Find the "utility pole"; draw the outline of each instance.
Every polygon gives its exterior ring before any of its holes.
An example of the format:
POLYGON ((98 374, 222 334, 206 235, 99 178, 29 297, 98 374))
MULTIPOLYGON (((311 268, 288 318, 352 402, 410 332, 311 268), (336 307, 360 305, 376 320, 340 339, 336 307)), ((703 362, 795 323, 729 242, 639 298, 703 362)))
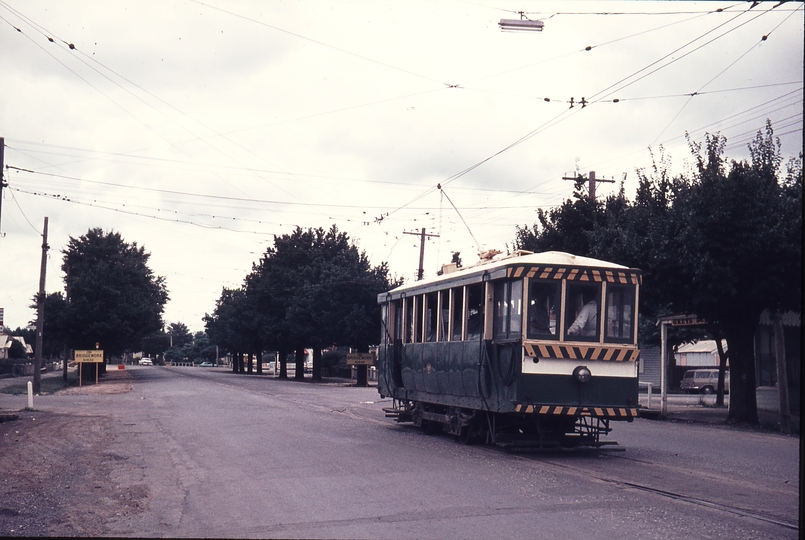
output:
MULTIPOLYGON (((4 167, 4 138, 0 136, 0 219, 2 214, 2 208, 3 188, 7 186, 4 177, 3 173, 4 167)), ((1 227, 0 229, 0 237, 1 235, 1 227)), ((0 226, 1 224, 1 218, 0 220, 0 226)))
POLYGON ((415 232, 410 232, 404 231, 403 234, 415 235, 420 236, 420 254, 418 272, 417 276, 417 280, 422 280, 423 278, 424 249, 425 241, 426 237, 439 237, 439 234, 426 234, 426 229, 423 227, 419 233, 415 232))
POLYGON ((45 298, 45 290, 47 255, 48 247, 47 243, 48 225, 48 217, 44 218, 43 238, 40 274, 39 293, 37 299, 37 315, 35 345, 35 354, 33 384, 33 392, 37 394, 40 393, 41 379, 44 314, 45 298))
MULTIPOLYGON (((615 183, 614 179, 596 179, 595 171, 590 171, 588 175, 589 189, 588 187, 589 198, 592 202, 596 200, 596 183, 600 183, 604 182, 609 183, 615 183)), ((563 177, 563 180, 567 180, 576 181, 580 177, 563 177)))

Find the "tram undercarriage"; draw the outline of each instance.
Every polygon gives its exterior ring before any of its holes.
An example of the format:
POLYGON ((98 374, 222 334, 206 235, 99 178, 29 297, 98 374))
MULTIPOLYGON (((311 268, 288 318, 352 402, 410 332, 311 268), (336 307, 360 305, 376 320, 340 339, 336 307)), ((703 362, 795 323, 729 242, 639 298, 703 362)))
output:
POLYGON ((386 416, 400 423, 411 422, 427 434, 446 432, 455 436, 456 440, 462 444, 480 443, 497 445, 511 452, 541 451, 580 448, 599 448, 617 446, 617 441, 602 441, 601 436, 610 433, 610 419, 591 416, 571 416, 492 412, 413 401, 395 400, 393 407, 383 409, 386 416))

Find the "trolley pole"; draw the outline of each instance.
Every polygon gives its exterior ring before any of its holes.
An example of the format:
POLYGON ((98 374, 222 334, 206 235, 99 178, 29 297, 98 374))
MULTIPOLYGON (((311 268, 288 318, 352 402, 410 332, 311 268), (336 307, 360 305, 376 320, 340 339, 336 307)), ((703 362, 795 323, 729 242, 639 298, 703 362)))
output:
POLYGON ((404 231, 403 234, 415 235, 420 236, 420 254, 418 272, 417 276, 417 280, 422 280, 424 272, 424 255, 425 239, 431 237, 439 237, 439 234, 426 234, 426 229, 423 227, 419 233, 414 232, 410 232, 404 231))

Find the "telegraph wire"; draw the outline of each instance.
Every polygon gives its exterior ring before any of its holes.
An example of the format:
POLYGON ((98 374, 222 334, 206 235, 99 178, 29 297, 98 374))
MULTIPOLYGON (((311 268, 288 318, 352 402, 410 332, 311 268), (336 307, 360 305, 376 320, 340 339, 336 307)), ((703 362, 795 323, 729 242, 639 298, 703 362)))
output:
POLYGON ((754 44, 741 55, 732 62, 716 75, 703 85, 701 87, 698 91, 692 94, 666 126, 654 140, 652 146, 673 123, 687 106, 695 95, 699 94, 708 86, 741 60, 748 54, 768 39, 768 38, 772 33, 789 19, 797 10, 791 12, 788 16, 779 23, 770 31, 762 36, 760 40, 754 44))
MULTIPOLYGON (((728 34, 770 12, 770 10, 758 13, 756 16, 732 28, 704 43, 665 63, 633 80, 632 80, 610 93, 605 95, 602 99, 608 97, 614 93, 623 89, 665 68, 721 38, 728 34)), ((590 101, 594 101, 595 97, 604 93, 616 86, 664 60, 670 56, 680 51, 711 33, 732 22, 747 12, 742 12, 729 20, 715 27, 643 68, 639 70, 591 96, 590 101)))

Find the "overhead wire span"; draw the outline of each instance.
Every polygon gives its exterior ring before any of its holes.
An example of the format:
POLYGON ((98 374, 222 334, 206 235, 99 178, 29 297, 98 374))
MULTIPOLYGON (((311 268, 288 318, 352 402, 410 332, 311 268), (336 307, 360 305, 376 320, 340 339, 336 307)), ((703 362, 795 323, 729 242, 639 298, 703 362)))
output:
POLYGON ((751 46, 742 54, 703 85, 696 92, 692 93, 676 114, 666 126, 653 141, 652 145, 656 143, 656 142, 662 135, 673 123, 687 106, 695 95, 701 94, 703 90, 741 60, 753 50, 766 41, 771 34, 791 17, 797 10, 791 12, 785 19, 776 25, 773 29, 762 36, 756 43, 751 46))

